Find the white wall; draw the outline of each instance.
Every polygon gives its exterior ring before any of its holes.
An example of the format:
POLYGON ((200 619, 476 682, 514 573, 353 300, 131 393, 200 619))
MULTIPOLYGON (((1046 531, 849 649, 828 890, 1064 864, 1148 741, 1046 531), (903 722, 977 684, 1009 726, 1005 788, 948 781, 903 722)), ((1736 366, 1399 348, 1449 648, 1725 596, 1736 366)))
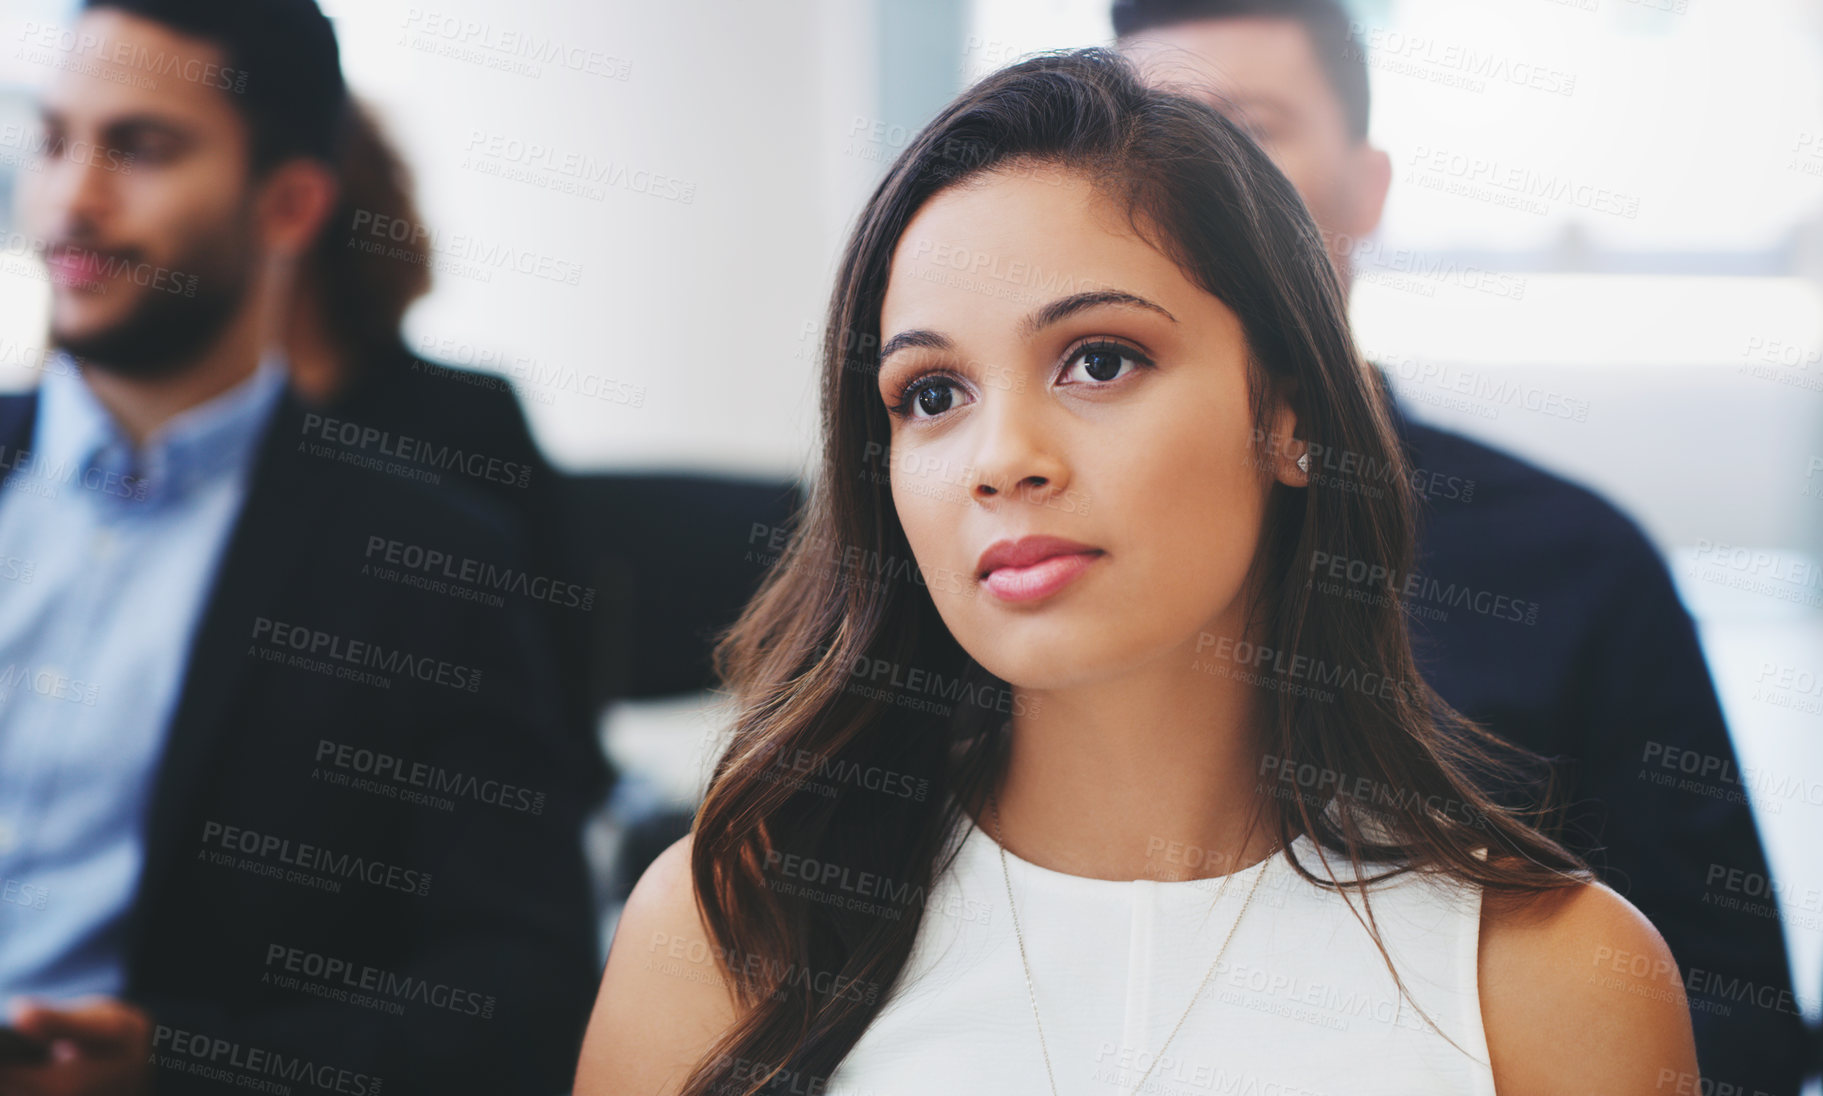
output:
POLYGON ((498 271, 491 282, 447 275, 407 323, 413 337, 439 340, 460 359, 482 349, 645 388, 642 406, 596 398, 561 385, 522 386, 535 429, 553 457, 570 467, 669 463, 779 474, 797 470, 815 427, 807 324, 817 325, 841 236, 875 173, 875 162, 849 153, 849 132, 874 101, 872 7, 841 0, 631 3, 339 0, 325 6, 336 20, 352 86, 384 107, 420 176, 426 219, 441 232, 474 234, 582 268, 576 286, 498 271), (537 179, 555 181, 566 156, 611 181, 591 195, 573 195, 475 170, 531 166, 537 179), (608 76, 572 71, 556 60, 532 64, 530 73, 500 69, 512 34, 580 60, 588 50, 608 76), (670 197, 633 191, 643 171, 671 177, 670 197), (466 51, 479 61, 425 52, 423 44, 466 51), (531 160, 533 144, 552 150, 542 162, 531 160))

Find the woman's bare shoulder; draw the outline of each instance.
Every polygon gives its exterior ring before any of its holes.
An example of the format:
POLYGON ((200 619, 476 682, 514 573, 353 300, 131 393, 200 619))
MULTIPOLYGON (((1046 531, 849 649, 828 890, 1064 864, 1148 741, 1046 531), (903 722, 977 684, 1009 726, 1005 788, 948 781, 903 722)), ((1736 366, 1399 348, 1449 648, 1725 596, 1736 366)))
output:
POLYGON ((692 837, 686 836, 667 848, 642 875, 621 913, 582 1049, 575 1086, 576 1096, 613 1096, 678 1092, 687 1076, 738 1017, 736 1001, 701 914, 691 871, 692 837))
POLYGON ((1697 1064, 1690 1018, 1679 969, 1661 935, 1631 903, 1604 884, 1586 883, 1564 887, 1527 900, 1484 894, 1478 964, 1481 1006, 1496 1086, 1502 1096, 1539 1096, 1570 1091, 1598 1091, 1618 1096, 1659 1094, 1678 1087, 1682 1077, 1696 1084, 1697 1064))

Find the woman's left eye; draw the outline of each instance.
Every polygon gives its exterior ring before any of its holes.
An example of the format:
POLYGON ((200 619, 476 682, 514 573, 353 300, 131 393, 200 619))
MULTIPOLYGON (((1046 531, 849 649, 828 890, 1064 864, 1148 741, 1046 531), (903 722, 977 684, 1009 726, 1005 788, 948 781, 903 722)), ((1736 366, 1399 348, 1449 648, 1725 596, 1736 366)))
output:
POLYGON ((1090 343, 1077 348, 1067 360, 1066 379, 1076 380, 1078 373, 1089 382, 1103 383, 1115 380, 1139 367, 1152 365, 1151 360, 1133 347, 1115 343, 1090 343))

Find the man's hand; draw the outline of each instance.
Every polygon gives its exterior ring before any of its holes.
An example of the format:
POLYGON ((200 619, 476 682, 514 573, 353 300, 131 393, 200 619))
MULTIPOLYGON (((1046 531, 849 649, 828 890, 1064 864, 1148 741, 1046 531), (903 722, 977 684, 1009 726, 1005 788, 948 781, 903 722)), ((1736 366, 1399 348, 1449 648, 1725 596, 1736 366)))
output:
POLYGON ((87 997, 56 1008, 30 1001, 14 1002, 9 1023, 24 1035, 50 1044, 51 1060, 39 1065, 0 1066, 0 1096, 143 1096, 150 1091, 151 1018, 126 1002, 104 997, 87 997))

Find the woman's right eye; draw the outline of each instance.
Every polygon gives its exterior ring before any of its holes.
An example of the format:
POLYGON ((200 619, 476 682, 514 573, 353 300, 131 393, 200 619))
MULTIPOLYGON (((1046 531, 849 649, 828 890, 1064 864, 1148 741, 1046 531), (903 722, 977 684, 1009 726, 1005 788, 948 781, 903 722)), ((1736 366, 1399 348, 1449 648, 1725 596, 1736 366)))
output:
POLYGON ((956 404, 957 385, 952 379, 940 376, 926 376, 914 380, 903 389, 899 402, 890 409, 894 415, 914 418, 932 418, 952 409, 956 404))

